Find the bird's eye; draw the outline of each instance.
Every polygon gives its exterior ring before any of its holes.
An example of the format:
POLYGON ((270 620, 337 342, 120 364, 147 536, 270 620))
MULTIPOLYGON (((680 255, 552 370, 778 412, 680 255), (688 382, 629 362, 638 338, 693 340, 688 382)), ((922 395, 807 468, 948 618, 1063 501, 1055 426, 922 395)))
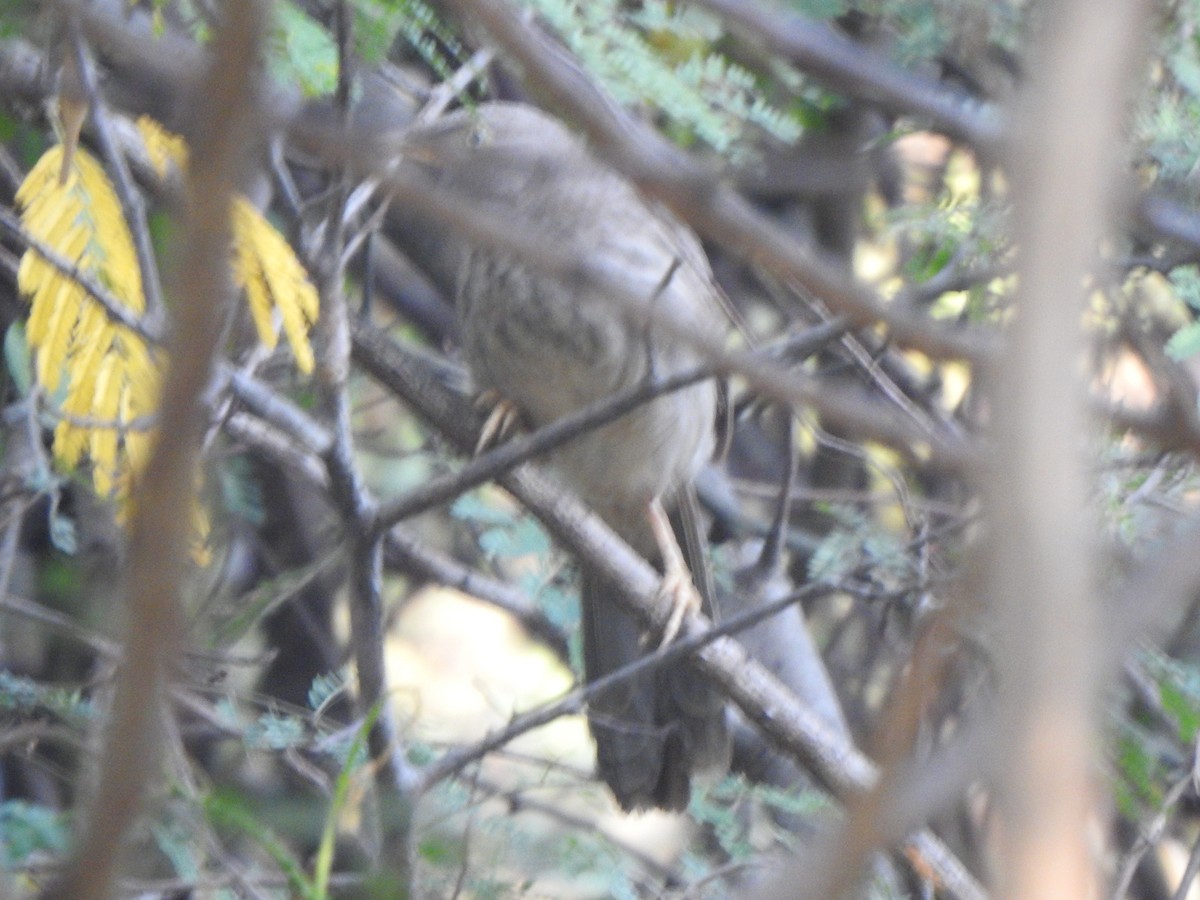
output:
POLYGON ((484 144, 487 138, 486 127, 481 123, 476 123, 470 130, 468 134, 468 143, 470 147, 475 148, 484 144))

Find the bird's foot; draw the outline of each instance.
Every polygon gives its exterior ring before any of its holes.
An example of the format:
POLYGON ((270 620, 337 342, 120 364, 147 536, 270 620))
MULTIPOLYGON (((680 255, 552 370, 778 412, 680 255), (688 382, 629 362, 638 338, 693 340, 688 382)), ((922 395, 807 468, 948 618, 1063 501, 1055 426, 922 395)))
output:
POLYGON ((681 570, 673 572, 669 571, 664 575, 659 591, 659 597, 667 599, 670 603, 671 611, 663 631, 659 646, 663 648, 670 645, 678 635, 686 618, 701 611, 702 605, 700 594, 693 582, 690 572, 685 567, 681 570))
POLYGON ((475 448, 475 454, 479 455, 502 442, 518 429, 521 421, 521 413, 515 404, 493 389, 483 391, 476 402, 477 408, 489 410, 475 448))
POLYGON ((657 545, 662 556, 664 573, 658 596, 670 601, 670 611, 660 642, 660 647, 668 646, 676 637, 689 614, 699 613, 703 607, 701 596, 695 585, 664 508, 660 500, 655 498, 648 507, 648 519, 657 545))

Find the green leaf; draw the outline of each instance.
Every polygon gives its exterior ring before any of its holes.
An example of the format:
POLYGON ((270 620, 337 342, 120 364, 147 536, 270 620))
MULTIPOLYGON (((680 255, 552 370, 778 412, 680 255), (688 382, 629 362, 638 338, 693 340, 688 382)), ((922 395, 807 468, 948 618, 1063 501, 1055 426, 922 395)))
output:
POLYGON ((461 852, 457 844, 449 840, 444 836, 435 834, 421 840, 418 847, 418 854, 423 861, 435 865, 446 865, 459 862, 461 858, 461 852))
POLYGON ((577 629, 579 622, 578 590, 570 583, 561 584, 554 580, 547 582, 541 572, 525 571, 518 578, 518 585, 526 595, 534 597, 539 607, 546 615, 548 619, 567 633, 572 633, 577 629))
POLYGON ((1173 659, 1161 653, 1147 650, 1142 656, 1146 671, 1155 681, 1163 708, 1171 717, 1177 727, 1176 739, 1185 744, 1191 745, 1200 731, 1200 667, 1173 659))
POLYGON ((801 14, 811 18, 830 19, 845 14, 848 10, 847 0, 794 0, 795 5, 801 14))
POLYGON ((1169 279, 1178 297, 1194 309, 1200 311, 1200 267, 1193 265, 1176 266, 1170 273, 1169 279))
POLYGON ((1184 88, 1193 95, 1200 94, 1200 62, 1193 56, 1181 53, 1170 57, 1169 62, 1172 73, 1184 88))
POLYGON ((178 822, 168 824, 153 824, 151 828, 155 843, 163 854, 170 861, 177 877, 191 881, 197 880, 201 873, 201 867, 197 858, 197 847, 193 836, 178 822))
POLYGON ((956 248, 951 239, 944 242, 924 247, 910 258, 903 268, 910 279, 918 283, 926 282, 942 271, 953 257, 956 248))
POLYGON ((746 860, 754 855, 754 848, 749 839, 748 825, 728 798, 742 795, 749 789, 740 776, 728 776, 719 783, 708 789, 702 787, 694 789, 688 807, 691 816, 710 827, 723 851, 733 860, 746 860))
POLYGON ((1146 740, 1127 722, 1126 731, 1117 738, 1117 768, 1121 777, 1118 783, 1116 794, 1117 805, 1122 814, 1136 820, 1146 808, 1155 808, 1161 804, 1162 790, 1156 780, 1157 768, 1155 757, 1146 740))
POLYGON ((223 510, 256 528, 260 528, 265 524, 266 516, 261 482, 255 478, 251 466, 246 458, 238 456, 227 459, 216 469, 217 483, 223 510))
POLYGON ((359 0, 355 7, 355 41, 358 54, 368 63, 383 59, 399 37, 413 49, 439 78, 445 79, 466 60, 466 54, 453 30, 440 20, 433 8, 420 0, 359 0))
POLYGON ((0 802, 0 863, 9 868, 24 865, 35 853, 46 852, 58 855, 64 853, 69 845, 69 827, 64 814, 45 807, 18 800, 0 802))
POLYGON ((24 676, 19 676, 6 671, 0 671, 0 709, 12 709, 27 713, 42 713, 49 712, 68 720, 82 721, 92 717, 94 710, 90 703, 82 698, 77 691, 43 684, 24 676))
POLYGON ((837 528, 824 537, 810 558, 808 568, 808 577, 810 581, 837 581, 848 575, 857 568, 862 558, 861 541, 854 533, 837 528))
POLYGON ((514 513, 509 509, 487 503, 478 492, 472 492, 459 497, 450 507, 451 514, 457 519, 479 525, 510 525, 515 519, 514 513))
POLYGON ((341 550, 335 545, 321 556, 303 566, 282 572, 272 578, 262 581, 252 590, 241 596, 236 603, 231 603, 228 617, 214 624, 210 641, 212 647, 224 646, 246 634, 255 623, 306 588, 320 576, 341 557, 341 550))
POLYGON ((755 796, 761 798, 767 806, 792 816, 813 816, 834 810, 834 802, 826 795, 814 789, 785 789, 762 784, 753 787, 755 796))
POLYGON ((308 692, 307 699, 310 709, 318 711, 332 699, 342 692, 345 687, 345 679, 341 673, 337 671, 315 676, 308 692))
POLYGON ((1176 685, 1168 682, 1159 682, 1160 699, 1164 708, 1176 722, 1179 729, 1179 739, 1188 745, 1194 742, 1197 732, 1200 728, 1200 711, 1197 707, 1195 696, 1190 697, 1176 685))
POLYGON ((283 750, 295 747, 305 739, 305 727, 303 722, 296 717, 267 713, 259 717, 256 723, 248 728, 244 735, 245 744, 258 749, 283 750))
POLYGON ((352 778, 356 770, 363 764, 367 751, 368 738, 380 712, 381 703, 389 702, 385 699, 372 706, 356 731, 349 755, 335 781, 333 798, 327 813, 322 835, 315 858, 313 880, 314 896, 324 899, 328 894, 329 877, 331 873, 338 820, 350 798, 352 778))
POLYGON ((270 856, 285 874, 292 896, 313 900, 317 895, 314 885, 306 876, 302 866, 278 835, 258 819, 243 797, 230 789, 218 789, 209 794, 204 801, 204 811, 214 825, 227 831, 235 832, 254 841, 270 856))
POLYGON ((1173 359, 1180 361, 1190 358, 1200 352, 1200 322, 1194 322, 1181 328, 1172 335, 1165 347, 1167 354, 1173 359))
POLYGON ((49 535, 54 548, 67 555, 72 556, 77 552, 78 546, 77 532, 73 519, 61 513, 56 508, 51 511, 49 519, 49 535))
POLYGON ((21 397, 27 397, 33 383, 32 361, 25 335, 24 322, 17 320, 6 330, 4 341, 4 355, 8 370, 21 397))
POLYGON ((423 742, 410 740, 406 749, 406 757, 408 761, 417 766, 424 766, 433 762, 438 757, 433 747, 423 742))
POLYGON ((174 242, 179 239, 179 223, 176 215, 163 209, 155 209, 149 214, 147 224, 156 258, 165 258, 175 246, 174 242))
POLYGON ((336 89, 338 66, 337 48, 331 36, 319 25, 293 3, 288 1, 276 4, 276 20, 271 42, 270 67, 273 75, 285 83, 297 84, 307 96, 329 95, 336 89))
POLYGON ((486 552, 498 558, 511 558, 529 555, 542 556, 549 552, 551 544, 547 535, 533 519, 524 516, 511 526, 491 528, 483 532, 479 538, 480 547, 486 552))
POLYGON ((667 131, 683 145, 701 141, 736 162, 748 156, 761 129, 785 144, 795 141, 803 129, 789 109, 774 107, 773 90, 779 81, 803 80, 800 74, 781 63, 760 66, 765 72, 753 72, 718 52, 725 32, 719 18, 682 4, 652 1, 632 5, 614 0, 592 0, 586 4, 561 0, 524 0, 525 4, 542 16, 585 66, 620 103, 647 106, 661 111, 667 119, 667 131))
POLYGON ((28 17, 26 13, 30 6, 27 0, 0 0, 0 37, 5 39, 25 37, 24 31, 29 27, 28 17))

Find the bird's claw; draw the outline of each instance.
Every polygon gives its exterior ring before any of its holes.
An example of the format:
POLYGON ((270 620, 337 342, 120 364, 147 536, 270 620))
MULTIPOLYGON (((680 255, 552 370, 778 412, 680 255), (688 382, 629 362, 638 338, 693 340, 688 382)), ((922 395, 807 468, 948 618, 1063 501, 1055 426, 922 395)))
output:
POLYGON ((520 411, 514 403, 493 390, 487 390, 482 393, 476 402, 477 407, 489 410, 475 448, 475 455, 479 455, 500 443, 516 430, 521 419, 520 411))
POLYGON ((670 600, 671 610, 659 644, 660 649, 669 646, 678 635, 686 618, 701 611, 702 607, 701 597, 687 569, 669 571, 664 575, 659 591, 659 597, 670 600))

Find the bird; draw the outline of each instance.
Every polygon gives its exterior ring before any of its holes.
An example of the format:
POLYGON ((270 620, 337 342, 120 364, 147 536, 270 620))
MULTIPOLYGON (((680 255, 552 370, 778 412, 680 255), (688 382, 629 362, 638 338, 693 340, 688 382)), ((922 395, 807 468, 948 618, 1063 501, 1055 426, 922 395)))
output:
MULTIPOLYGON (((476 387, 502 399, 500 419, 514 411, 529 427, 543 426, 620 391, 695 368, 705 361, 693 344, 653 317, 658 310, 716 341, 726 332, 725 302, 697 236, 664 207, 644 197, 632 183, 593 155, 584 141, 555 118, 528 104, 492 101, 453 111, 405 132, 402 153, 451 198, 509 224, 524 237, 621 274, 636 309, 591 284, 548 271, 510 251, 475 240, 446 236, 454 245, 455 301, 465 357, 476 387)), ((712 615, 713 599, 699 594, 690 572, 701 562, 686 559, 668 519, 687 530, 684 548, 700 546, 693 479, 716 452, 725 419, 724 385, 712 378, 656 398, 552 451, 545 462, 623 539, 664 571, 663 588, 679 614, 697 606, 712 615)), ((648 671, 589 698, 588 721, 596 746, 598 772, 624 810, 686 808, 695 772, 719 772, 728 766, 730 749, 724 696, 687 659, 648 671)), ((655 648, 634 617, 612 601, 613 587, 585 564, 580 581, 585 676, 589 682, 622 668, 655 648)))

